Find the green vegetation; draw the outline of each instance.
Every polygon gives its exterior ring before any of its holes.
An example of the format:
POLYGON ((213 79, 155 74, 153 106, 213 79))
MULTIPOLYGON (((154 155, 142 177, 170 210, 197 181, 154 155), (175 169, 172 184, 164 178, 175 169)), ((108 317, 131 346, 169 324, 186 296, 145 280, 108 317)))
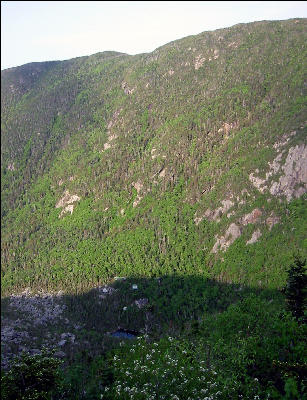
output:
MULTIPOLYGON (((154 300, 154 288, 162 286, 156 281, 136 281, 143 294, 152 295, 149 306, 143 312, 144 320, 148 312, 152 313, 150 334, 133 340, 107 339, 114 342, 107 345, 114 350, 101 353, 100 343, 106 340, 102 334, 105 324, 96 319, 98 314, 108 318, 113 314, 105 311, 99 313, 95 306, 95 298, 89 294, 84 298, 73 295, 67 303, 79 307, 75 309, 75 317, 71 307, 68 311, 71 318, 77 317, 87 326, 79 334, 91 340, 92 348, 83 346, 63 368, 60 378, 43 387, 47 391, 49 386, 52 390, 52 399, 115 399, 188 399, 198 399, 204 396, 214 399, 302 399, 307 394, 306 377, 306 324, 300 324, 285 310, 281 295, 272 291, 254 291, 226 285, 218 286, 211 282, 203 283, 203 302, 205 310, 187 318, 187 311, 195 309, 192 298, 186 300, 186 305, 178 304, 178 290, 180 286, 187 287, 188 280, 169 278, 165 277, 165 287, 173 287, 169 291, 173 314, 167 314, 167 305, 159 303, 159 299, 165 299, 165 294, 154 300), (163 331, 156 330, 164 324, 163 331), (95 330, 90 329, 95 324, 95 330)), ((21 373, 28 377, 29 382, 36 381, 36 386, 24 383, 29 389, 29 393, 35 392, 38 384, 37 374, 41 373, 41 381, 48 380, 50 373, 55 374, 58 365, 43 354, 32 357, 23 357, 24 361, 16 363, 9 372, 3 374, 4 393, 19 382, 21 373), (49 360, 48 371, 41 366, 49 360)), ((129 304, 128 293, 129 282, 118 282, 115 287, 121 292, 118 298, 109 301, 107 308, 121 299, 123 304, 129 304)), ((121 326, 139 323, 140 316, 133 307, 120 317, 121 326)), ((3 397, 21 399, 14 390, 15 397, 3 397)), ((200 295, 194 294, 194 299, 199 299, 200 295)))
POLYGON ((60 361, 53 357, 53 353, 46 350, 43 350, 42 354, 31 356, 24 353, 21 355, 19 359, 15 359, 9 372, 5 373, 1 376, 1 396, 3 400, 46 400, 51 399, 50 395, 52 390, 59 385, 60 381, 60 368, 59 370, 60 361))
POLYGON ((301 260, 297 257, 294 263, 290 268, 288 273, 289 277, 286 286, 284 290, 286 297, 288 309, 289 309, 294 317, 298 320, 304 317, 306 320, 306 316, 303 315, 307 308, 307 282, 306 265, 306 261, 301 260))
MULTIPOLYGON (((306 397, 305 308, 305 271, 307 218, 305 169, 306 131, 306 19, 243 24, 174 41, 150 53, 133 56, 114 52, 106 52, 62 62, 34 63, 1 72, 1 138, 2 244, 1 261, 2 313, 6 337, 4 358, 10 359, 24 348, 38 350, 49 343, 64 359, 61 383, 46 385, 44 394, 31 384, 30 398, 75 399, 149 399, 149 391, 153 399, 300 399, 306 397), (138 331, 144 338, 121 344, 110 333, 119 328, 138 331), (55 321, 48 312, 41 330, 40 311, 56 309, 59 316, 55 321), (29 287, 32 295, 15 296, 29 287), (136 306, 139 299, 146 299, 144 308, 136 306), (40 294, 48 291, 52 293, 47 299, 40 294)), ((17 365, 5 377, 6 396, 21 397, 17 365)), ((21 367, 34 379, 44 357, 28 355, 21 367)), ((57 364, 51 362, 48 374, 55 374, 57 364)))
POLYGON ((105 387, 104 398, 127 399, 125 398, 146 399, 152 398, 157 399, 169 398, 188 399, 198 399, 204 396, 214 399, 232 399, 282 398, 301 399, 306 394, 306 381, 304 374, 307 368, 304 349, 306 329, 298 326, 288 314, 272 316, 269 304, 252 296, 235 305, 231 306, 224 312, 205 319, 189 337, 177 339, 170 337, 157 342, 147 343, 141 341, 134 345, 127 345, 116 352, 113 361, 115 373, 113 385, 105 387), (273 360, 280 356, 282 351, 285 361, 280 364, 288 366, 288 374, 273 360), (291 356, 287 350, 292 342, 291 356), (301 366, 301 375, 297 371, 296 366, 301 366))

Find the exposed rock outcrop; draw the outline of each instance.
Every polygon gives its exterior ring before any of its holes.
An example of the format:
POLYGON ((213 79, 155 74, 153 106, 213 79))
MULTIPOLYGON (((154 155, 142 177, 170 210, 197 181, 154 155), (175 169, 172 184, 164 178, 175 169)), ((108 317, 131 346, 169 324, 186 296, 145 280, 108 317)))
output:
POLYGON ((299 145, 290 148, 284 165, 282 168, 284 175, 281 176, 277 182, 273 182, 270 189, 270 193, 275 196, 286 196, 287 201, 289 201, 293 198, 298 198, 307 191, 307 146, 303 145, 299 145))
MULTIPOLYGON (((67 330, 69 322, 65 315, 66 306, 62 297, 65 292, 52 293, 40 292, 35 294, 31 292, 29 287, 19 294, 13 294, 8 297, 8 302, 7 307, 9 318, 1 318, 1 342, 2 346, 1 363, 1 367, 6 369, 15 355, 23 351, 32 354, 40 354, 43 347, 45 346, 53 348, 57 346, 71 345, 75 345, 75 335, 69 332, 61 333, 51 330, 55 327, 62 331, 64 323, 67 330)), ((61 352, 55 356, 65 357, 65 353, 61 352)))
POLYGON ((133 203, 133 207, 135 207, 139 204, 143 197, 143 196, 140 195, 141 191, 143 187, 143 185, 139 180, 138 182, 132 183, 133 187, 135 188, 137 192, 137 196, 133 203))
POLYGON ((280 217, 276 216, 273 212, 266 220, 266 223, 269 228, 270 231, 274 225, 280 222, 280 217))
POLYGON ((58 202, 55 207, 58 208, 63 207, 67 205, 75 202, 80 200, 80 197, 77 195, 70 195, 69 190, 65 191, 64 195, 58 202))
POLYGON ((74 209, 74 205, 72 204, 67 205, 66 207, 64 207, 59 216, 59 218, 63 216, 66 213, 70 212, 70 214, 72 214, 74 209))
POLYGON ((222 205, 223 206, 219 207, 215 210, 211 210, 210 208, 206 210, 203 216, 199 217, 194 217, 194 221, 197 226, 205 217, 207 220, 219 222, 220 221, 220 217, 228 211, 234 204, 234 202, 229 199, 226 199, 221 201, 222 205))
POLYGON ((237 121, 230 123, 225 122, 221 128, 217 131, 220 133, 220 132, 224 132, 227 137, 229 133, 232 129, 237 129, 239 126, 239 122, 237 121))
POLYGON ((240 227, 234 223, 232 223, 229 227, 225 233, 225 235, 220 237, 220 238, 216 237, 217 240, 213 247, 211 251, 211 253, 217 253, 219 249, 220 250, 225 251, 237 238, 241 236, 242 231, 240 227))
POLYGON ((55 207, 58 208, 63 208, 59 216, 60 219, 65 213, 71 212, 69 213, 72 214, 74 209, 74 205, 72 203, 76 202, 80 200, 80 197, 77 195, 70 195, 69 191, 67 190, 66 190, 63 197, 59 200, 55 207))
POLYGON ((244 226, 251 223, 255 223, 258 221, 262 214, 262 212, 260 209, 256 208, 250 213, 245 215, 241 220, 241 224, 244 226))
POLYGON ((201 56, 201 54, 197 56, 195 60, 194 65, 195 70, 198 70, 203 64, 205 60, 205 58, 201 56))
MULTIPOLYGON (((268 190, 271 195, 278 197, 285 196, 288 203, 292 198, 297 198, 304 194, 307 190, 307 146, 301 144, 290 148, 284 163, 284 165, 281 165, 284 149, 279 153, 273 161, 268 163, 269 170, 264 179, 254 175, 260 172, 257 170, 249 175, 249 179, 254 186, 262 193, 268 190), (282 172, 282 174, 277 181, 268 182, 270 178, 280 172, 282 172)), ((283 142, 276 143, 274 147, 280 151, 280 148, 286 144, 290 137, 286 137, 283 142)))
POLYGON ((10 296, 10 302, 9 306, 25 315, 29 317, 34 325, 44 325, 48 322, 60 318, 65 308, 53 294, 46 293, 31 295, 31 291, 27 290, 18 295, 14 295, 10 296))
POLYGON ((257 242, 259 238, 260 238, 262 234, 260 230, 261 229, 257 229, 257 230, 253 232, 251 239, 246 242, 246 245, 252 244, 257 242))

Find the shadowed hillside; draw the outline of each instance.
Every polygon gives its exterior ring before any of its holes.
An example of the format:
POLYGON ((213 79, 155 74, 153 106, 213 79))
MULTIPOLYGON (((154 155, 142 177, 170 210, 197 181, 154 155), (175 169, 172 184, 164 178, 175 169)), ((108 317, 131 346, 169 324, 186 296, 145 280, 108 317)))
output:
MULTIPOLYGON (((214 399, 240 399, 243 395, 245 399, 264 398, 284 399, 289 392, 294 400, 305 394, 304 372, 306 367, 305 325, 300 325, 285 311, 284 296, 277 290, 257 289, 231 284, 224 284, 197 276, 173 276, 159 276, 154 279, 117 277, 111 284, 95 288, 82 294, 46 293, 33 293, 29 290, 2 299, 2 365, 6 369, 13 356, 24 350, 32 355, 32 364, 46 346, 55 350, 55 357, 64 361, 61 367, 61 382, 53 390, 52 399, 127 399, 127 390, 142 399, 147 400, 153 395, 155 399, 166 398, 171 394, 183 400, 189 396, 194 400, 206 393, 214 399), (119 338, 111 335, 119 329, 137 334, 138 338, 119 338)), ((18 390, 10 385, 9 394, 5 399, 18 398, 18 390)), ((42 378, 40 374, 30 389, 37 386, 42 378)), ((4 379, 3 394, 7 393, 4 379)))

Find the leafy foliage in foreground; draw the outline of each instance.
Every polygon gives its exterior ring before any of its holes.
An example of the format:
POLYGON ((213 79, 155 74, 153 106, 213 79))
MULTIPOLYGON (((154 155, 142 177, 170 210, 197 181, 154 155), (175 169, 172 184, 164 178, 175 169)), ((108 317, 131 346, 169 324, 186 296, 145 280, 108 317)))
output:
POLYGON ((225 312, 204 319, 198 328, 198 332, 187 338, 168 338, 152 343, 141 341, 131 346, 126 345, 116 352, 113 358, 115 383, 105 387, 104 398, 125 399, 202 399, 206 397, 214 399, 300 399, 307 395, 306 369, 306 325, 300 325, 288 314, 271 314, 270 306, 256 297, 252 296, 235 305, 229 307, 225 312), (284 360, 281 364, 289 366, 287 371, 275 360, 284 360))
MULTIPOLYGON (((146 282, 136 281, 140 291, 151 299, 148 309, 144 310, 144 317, 131 306, 131 310, 121 311, 124 304, 130 304, 133 300, 124 289, 125 285, 131 288, 131 281, 118 281, 116 287, 123 296, 122 303, 118 297, 108 301, 108 307, 112 307, 112 300, 117 304, 118 321, 124 326, 137 328, 137 324, 147 321, 146 315, 153 313, 149 335, 119 343, 119 339, 113 339, 118 345, 103 347, 105 325, 99 320, 109 318, 107 313, 94 308, 95 298, 82 295, 74 313, 89 312, 86 328, 79 332, 78 341, 84 333, 96 351, 82 345, 79 352, 65 362, 60 380, 50 380, 51 368, 55 374, 57 362, 48 364, 48 368, 42 368, 44 356, 25 357, 29 362, 19 363, 18 370, 14 367, 7 373, 4 388, 14 388, 20 384, 21 373, 28 377, 29 393, 36 393, 31 383, 45 382, 45 389, 51 388, 53 400, 97 400, 101 398, 112 399, 137 399, 141 400, 171 398, 179 400, 211 398, 216 399, 278 399, 299 400, 306 396, 307 344, 306 325, 297 321, 286 309, 280 298, 281 294, 273 291, 248 290, 237 286, 203 283, 184 304, 180 287, 191 289, 197 280, 193 281, 193 285, 183 284, 183 278, 170 277, 159 284, 157 280, 146 282), (155 288, 164 299, 172 293, 169 300, 159 304, 155 296, 155 288), (172 319, 172 324, 167 324, 167 318, 172 319), (97 344, 94 338, 97 334, 97 344)), ((68 304, 73 299, 66 299, 68 304)), ((111 314, 117 311, 113 308, 111 314)))
POLYGON ((53 357, 53 352, 44 349, 41 354, 33 355, 29 355, 25 353, 15 359, 8 372, 3 372, 1 376, 1 398, 4 400, 47 400, 51 399, 51 391, 60 384, 61 373, 59 367, 61 363, 59 360, 53 357))
POLYGON ((122 400, 123 399, 155 400, 162 399, 184 400, 205 399, 276 399, 301 400, 307 393, 306 373, 307 369, 306 336, 306 324, 300 324, 287 312, 273 313, 271 303, 252 295, 229 307, 224 312, 210 315, 205 314, 201 321, 195 321, 191 328, 179 336, 170 336, 160 339, 153 339, 148 336, 138 338, 136 341, 121 342, 119 347, 106 355, 97 357, 92 362, 83 358, 76 358, 73 364, 66 367, 61 382, 53 386, 53 399, 76 399, 97 400, 101 398, 122 400))

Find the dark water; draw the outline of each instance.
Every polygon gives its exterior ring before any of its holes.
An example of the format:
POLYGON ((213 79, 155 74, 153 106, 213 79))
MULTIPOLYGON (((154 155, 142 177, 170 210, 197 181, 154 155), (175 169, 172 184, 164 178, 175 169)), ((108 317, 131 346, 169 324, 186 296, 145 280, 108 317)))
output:
POLYGON ((120 338, 131 339, 136 338, 138 336, 138 332, 127 330, 121 329, 119 329, 114 332, 111 333, 111 336, 120 338))

